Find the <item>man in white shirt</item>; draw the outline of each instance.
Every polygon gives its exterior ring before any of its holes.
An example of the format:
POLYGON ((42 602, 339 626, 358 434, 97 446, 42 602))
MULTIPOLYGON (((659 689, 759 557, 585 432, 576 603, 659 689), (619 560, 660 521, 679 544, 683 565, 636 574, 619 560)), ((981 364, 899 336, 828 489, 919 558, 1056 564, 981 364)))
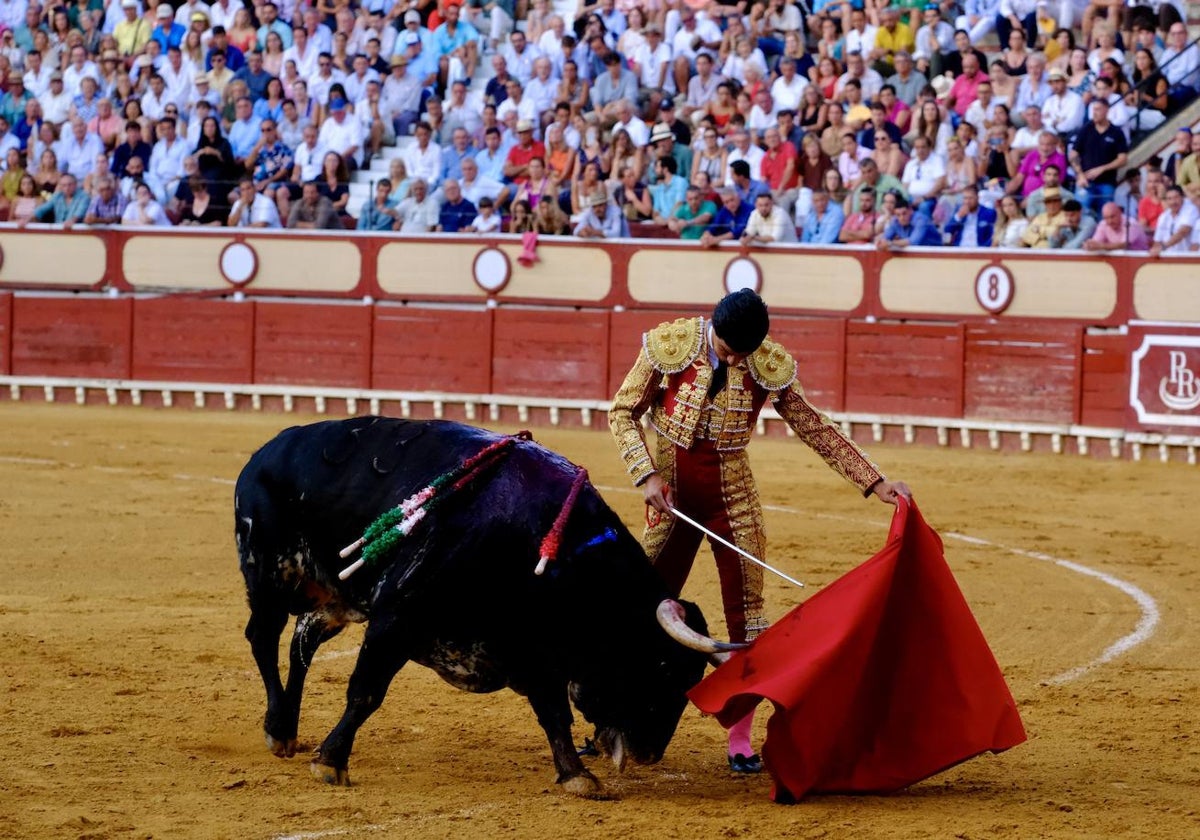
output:
POLYGON ((285 67, 288 60, 295 62, 298 75, 305 79, 311 78, 318 70, 318 58, 320 51, 309 39, 308 33, 302 24, 293 27, 293 45, 284 50, 283 61, 285 67))
POLYGON ((525 96, 523 84, 515 78, 510 78, 506 86, 507 98, 497 106, 496 112, 497 120, 505 123, 507 116, 510 112, 515 112, 517 121, 528 121, 534 125, 535 135, 540 134, 541 123, 533 101, 525 96))
POLYGON ((771 86, 770 93, 774 111, 783 110, 799 111, 803 94, 809 83, 805 78, 796 73, 795 60, 789 57, 784 57, 779 63, 780 75, 771 86))
POLYGON ((244 7, 242 0, 216 0, 210 6, 208 12, 209 20, 212 27, 223 26, 227 31, 233 27, 235 14, 244 7))
POLYGON ((465 80, 457 80, 450 86, 450 95, 443 104, 443 137, 447 131, 453 136, 455 128, 464 128, 472 138, 481 139, 482 117, 477 107, 467 100, 467 86, 465 80))
POLYGON ((861 9, 852 9, 850 13, 850 29, 846 31, 844 38, 843 54, 847 56, 854 53, 864 56, 874 49, 877 31, 877 27, 868 24, 865 12, 861 9))
POLYGON ((65 130, 61 138, 54 146, 60 171, 74 176, 81 181, 93 171, 97 156, 105 154, 105 147, 98 135, 87 131, 86 123, 81 118, 73 118, 70 124, 69 130, 65 130))
POLYGON ((673 70, 677 90, 688 90, 690 95, 689 78, 693 70, 701 73, 701 68, 697 59, 703 54, 711 60, 721 46, 722 34, 718 26, 706 17, 701 18, 687 5, 680 8, 680 27, 672 39, 671 46, 675 62, 673 70))
POLYGON ((934 154, 928 137, 918 136, 913 145, 914 156, 906 164, 902 174, 901 182, 905 189, 909 193, 914 209, 931 211, 933 202, 946 188, 946 171, 940 156, 934 154), (920 207, 921 202, 931 202, 927 208, 920 207))
POLYGON ((331 87, 335 83, 340 83, 344 81, 346 75, 341 71, 333 66, 332 56, 326 52, 321 52, 318 57, 318 72, 308 79, 310 96, 319 103, 324 103, 328 101, 331 87))
POLYGON ((66 92, 62 74, 54 70, 50 75, 49 88, 44 94, 38 97, 43 113, 43 120, 57 126, 68 120, 74 97, 66 92))
POLYGON ((866 101, 873 101, 878 98, 880 90, 883 85, 883 80, 879 73, 873 69, 866 66, 863 55, 852 53, 846 56, 846 72, 840 76, 835 86, 835 100, 843 101, 845 84, 851 79, 857 79, 861 85, 862 99, 866 101))
POLYGON ((345 100, 335 96, 329 103, 330 115, 321 126, 318 143, 328 151, 338 152, 351 170, 362 166, 363 157, 363 134, 360 122, 348 116, 345 100))
MULTIPOLYGON (((556 64, 556 75, 561 77, 561 62, 563 58, 562 40, 566 32, 565 21, 560 15, 554 14, 549 17, 546 28, 541 35, 536 45, 543 55, 551 58, 552 62, 556 64)), ((493 38, 497 37, 493 34, 493 38)))
MULTIPOLYGON (((414 133, 416 141, 405 148, 402 155, 409 178, 422 179, 429 188, 436 188, 440 178, 442 166, 441 149, 436 143, 431 142, 432 129, 426 122, 417 123, 414 133)), ((436 216, 433 224, 437 223, 436 216)))
POLYGON ((190 62, 183 62, 181 52, 178 47, 170 47, 167 52, 167 59, 159 73, 165 84, 167 99, 177 105, 181 109, 186 105, 193 89, 194 73, 194 65, 190 62))
POLYGON ((0 25, 2 25, 10 30, 14 30, 23 25, 25 16, 28 6, 26 0, 0 0, 0 25))
POLYGON ((168 115, 159 122, 161 137, 153 147, 149 164, 149 174, 156 187, 156 199, 165 206, 175 194, 184 171, 183 159, 188 153, 187 141, 178 137, 176 120, 168 115))
POLYGON ((1048 79, 1052 93, 1043 104, 1041 109, 1043 126, 1063 138, 1070 138, 1083 126, 1085 108, 1082 97, 1067 88, 1067 75, 1056 68, 1048 73, 1048 79))
POLYGON ((532 76, 525 85, 524 96, 528 97, 533 104, 534 110, 540 119, 549 117, 556 103, 558 80, 553 77, 552 72, 553 68, 551 60, 545 56, 541 56, 534 61, 532 76))
POLYGON ((796 242, 797 238, 794 223, 790 216, 775 204, 772 195, 768 192, 760 194, 756 199, 754 211, 749 216, 741 241, 743 245, 796 242))
POLYGON ((81 93, 80 82, 84 76, 89 76, 97 81, 98 86, 101 78, 100 72, 94 62, 88 60, 86 49, 82 46, 76 46, 71 49, 71 62, 63 71, 64 90, 73 97, 81 93))
POLYGON ((524 32, 515 29, 509 36, 509 42, 502 47, 499 52, 505 58, 509 72, 524 84, 533 76, 534 68, 534 62, 543 55, 538 47, 528 44, 524 32))
POLYGON ((369 81, 380 81, 378 72, 370 68, 366 56, 362 54, 356 54, 352 63, 352 71, 342 83, 348 99, 351 104, 356 105, 366 95, 366 86, 369 81))
POLYGON ((491 178, 480 174, 478 164, 474 158, 466 158, 460 163, 462 174, 460 185, 463 196, 473 204, 478 206, 480 199, 486 197, 491 199, 498 205, 505 203, 510 195, 510 189, 502 183, 491 178))
POLYGON ((664 42, 661 27, 656 23, 650 23, 644 28, 645 42, 636 49, 631 57, 634 68, 637 73, 640 87, 652 90, 664 90, 671 95, 676 92, 675 78, 671 72, 673 53, 670 45, 664 42))
POLYGON ((750 142, 750 136, 747 130, 738 128, 733 135, 732 140, 733 145, 728 154, 724 180, 726 184, 732 183, 731 165, 736 161, 741 160, 746 161, 750 168, 750 178, 756 181, 762 180, 761 165, 765 154, 763 150, 750 142))
POLYGON ((409 196, 400 203, 396 209, 401 224, 398 230, 402 233, 417 234, 427 234, 433 230, 439 222, 440 204, 430 192, 429 186, 422 178, 416 178, 411 182, 409 196))
POLYGON ((1182 188, 1175 184, 1167 189, 1164 199, 1164 208, 1158 219, 1152 243, 1149 250, 1151 258, 1165 253, 1176 254, 1189 254, 1191 235, 1198 225, 1200 214, 1190 201, 1185 200, 1182 188))
POLYGON ((1037 106, 1031 104, 1025 108, 1023 115, 1025 119, 1025 125, 1018 129, 1012 143, 1012 147, 1019 157, 1038 147, 1040 135, 1046 130, 1043 123, 1041 109, 1037 106))
POLYGON ((634 146, 641 148, 649 144, 650 130, 646 124, 635 112, 632 101, 623 100, 618 104, 617 111, 618 121, 612 126, 612 135, 615 136, 620 131, 627 131, 634 146))
POLYGON ((55 72, 53 68, 43 61, 42 54, 36 50, 31 50, 26 54, 25 61, 24 86, 35 97, 40 99, 49 89, 51 75, 55 72))
POLYGON ((251 177, 245 176, 239 180, 239 197, 231 209, 227 222, 227 227, 282 228, 281 218, 276 204, 257 190, 251 177))

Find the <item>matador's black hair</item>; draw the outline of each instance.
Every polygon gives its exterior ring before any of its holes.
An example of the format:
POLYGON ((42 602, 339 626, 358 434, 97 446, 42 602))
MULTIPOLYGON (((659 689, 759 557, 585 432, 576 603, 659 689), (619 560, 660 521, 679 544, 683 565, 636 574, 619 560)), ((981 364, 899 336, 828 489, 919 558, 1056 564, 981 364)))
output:
POLYGON ((736 353, 751 353, 759 347, 769 331, 769 317, 766 304, 757 293, 749 289, 742 289, 725 296, 715 307, 712 320, 714 331, 736 353))

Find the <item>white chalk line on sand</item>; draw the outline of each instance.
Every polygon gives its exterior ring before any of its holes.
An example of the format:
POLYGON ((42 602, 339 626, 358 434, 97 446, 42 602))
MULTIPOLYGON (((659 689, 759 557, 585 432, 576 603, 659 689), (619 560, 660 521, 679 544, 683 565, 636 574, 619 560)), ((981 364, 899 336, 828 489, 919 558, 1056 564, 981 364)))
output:
POLYGON ((437 820, 457 820, 470 819, 498 808, 496 804, 483 804, 448 813, 440 813, 416 815, 410 815, 383 823, 357 826, 352 828, 344 827, 282 835, 276 835, 272 840, 312 840, 388 830, 403 824, 406 828, 418 823, 431 822, 437 820))
MULTIPOLYGON (((1154 633, 1160 620, 1160 610, 1154 598, 1134 584, 1085 565, 1043 553, 1008 546, 981 538, 947 531, 943 536, 957 541, 1007 552, 1019 556, 1053 564, 1072 572, 1099 580, 1129 596, 1138 605, 1140 617, 1132 632, 1119 638, 1090 661, 1050 677, 1043 682, 1053 685, 1060 685, 1070 682, 1128 652, 1149 639, 1154 633)), ((786 506, 763 504, 765 510, 795 515, 805 514, 814 518, 834 520, 886 529, 888 524, 831 514, 809 513, 786 506)), ((630 488, 595 485, 602 492, 635 493, 640 495, 640 491, 630 488)))

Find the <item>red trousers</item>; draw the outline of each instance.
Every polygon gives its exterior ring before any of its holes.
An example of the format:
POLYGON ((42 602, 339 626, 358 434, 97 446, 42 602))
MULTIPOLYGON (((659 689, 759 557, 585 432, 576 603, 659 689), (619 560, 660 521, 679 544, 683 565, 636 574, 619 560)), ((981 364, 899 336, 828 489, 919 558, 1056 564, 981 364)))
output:
MULTIPOLYGON (((657 465, 663 478, 671 487, 676 508, 707 528, 761 560, 766 550, 761 506, 744 450, 719 452, 707 441, 698 441, 687 451, 667 442, 659 447, 657 465)), ((731 641, 740 642, 755 638, 766 626, 762 613, 762 570, 719 542, 709 539, 717 566, 728 635, 731 641)), ((665 516, 648 524, 643 541, 647 551, 671 591, 677 595, 682 591, 704 535, 688 523, 665 516)))

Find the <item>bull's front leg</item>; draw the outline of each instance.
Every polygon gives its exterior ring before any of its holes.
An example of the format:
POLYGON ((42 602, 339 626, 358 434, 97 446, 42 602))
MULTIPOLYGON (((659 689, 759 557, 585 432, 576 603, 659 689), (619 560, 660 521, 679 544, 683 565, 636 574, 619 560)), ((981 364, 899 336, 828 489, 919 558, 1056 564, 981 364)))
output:
POLYGON ((575 795, 591 798, 608 798, 602 785, 582 764, 572 738, 571 727, 573 721, 565 685, 539 687, 528 692, 528 698, 540 724, 547 736, 558 775, 557 781, 566 791, 575 795))
POLYGON ((317 651, 321 644, 339 634, 345 625, 330 622, 329 617, 325 612, 317 611, 303 614, 297 618, 290 648, 289 665, 286 687, 273 719, 273 726, 267 730, 267 744, 277 756, 284 757, 293 757, 298 749, 298 725, 305 680, 317 651))
POLYGON ((290 714, 288 701, 279 672, 279 641, 289 615, 281 605, 269 600, 251 598, 251 615, 245 629, 245 636, 250 644, 254 658, 264 684, 267 696, 267 708, 264 719, 264 732, 268 748, 278 756, 293 754, 296 734, 295 721, 289 725, 290 714), (292 753, 286 752, 289 739, 293 742, 292 753))
POLYGON ((348 684, 346 709, 338 723, 320 746, 311 764, 311 771, 314 777, 330 784, 349 785, 348 760, 358 729, 381 704, 392 679, 408 659, 407 648, 403 635, 394 625, 380 621, 372 621, 368 625, 355 667, 348 684))

